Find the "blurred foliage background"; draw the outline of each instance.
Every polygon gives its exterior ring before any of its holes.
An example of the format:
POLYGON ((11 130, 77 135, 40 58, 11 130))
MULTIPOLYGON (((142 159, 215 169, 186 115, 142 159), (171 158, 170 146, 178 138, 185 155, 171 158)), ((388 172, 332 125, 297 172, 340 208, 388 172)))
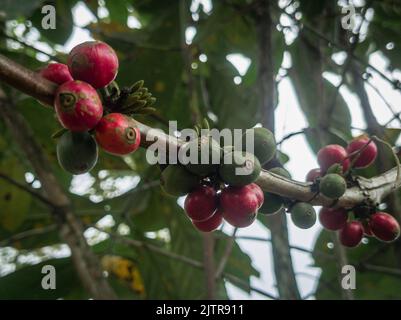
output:
MULTIPOLYGON (((42 0, 20 1, 0 0, 0 53, 35 71, 51 60, 66 62, 65 46, 74 30, 73 8, 78 4, 86 6, 95 17, 94 21, 80 29, 109 44, 116 50, 120 60, 120 68, 116 81, 123 87, 141 79, 157 99, 158 118, 137 118, 146 124, 166 130, 165 121, 177 120, 180 128, 192 126, 197 117, 207 117, 216 128, 248 128, 258 124, 263 114, 258 78, 262 59, 260 52, 260 7, 268 6, 271 25, 271 44, 270 50, 276 87, 283 78, 289 78, 294 86, 302 111, 310 126, 303 131, 314 153, 322 145, 332 143, 345 144, 352 136, 350 105, 339 92, 339 86, 345 86, 360 99, 368 133, 379 135, 394 145, 400 131, 382 123, 369 112, 369 102, 363 100, 372 73, 378 73, 369 64, 371 54, 379 52, 388 59, 387 69, 391 75, 400 68, 401 4, 396 0, 354 1, 358 22, 353 31, 341 27, 342 9, 349 1, 323 1, 301 0, 291 1, 227 0, 200 1, 168 0, 59 0, 49 1, 42 0), (45 3, 55 6, 57 14, 57 27, 54 31, 41 29, 42 7, 45 3), (235 52, 251 60, 249 68, 243 74, 226 58, 235 52), (340 77, 341 83, 336 87, 324 77, 325 71, 340 77), (341 63, 332 58, 339 53, 345 57, 341 63)), ((58 168, 55 152, 55 141, 49 136, 60 128, 52 110, 43 107, 32 98, 7 87, 16 109, 28 120, 39 142, 51 160, 53 170, 72 200, 75 212, 87 226, 86 237, 108 273, 111 284, 121 299, 201 299, 205 297, 204 271, 195 263, 203 260, 203 244, 201 235, 193 228, 176 199, 163 194, 158 183, 160 171, 145 162, 145 149, 123 158, 101 153, 95 169, 84 177, 75 178, 58 168), (190 259, 192 264, 181 257, 190 259)), ((66 246, 61 243, 48 208, 27 193, 0 178, 0 299, 27 298, 51 299, 89 298, 75 274, 66 246), (40 287, 42 264, 53 264, 57 270, 57 289, 44 291, 40 287)), ((355 298, 401 299, 401 256, 400 243, 384 245, 372 240, 355 250, 344 250, 348 259, 358 270, 358 286, 354 293, 355 298)), ((350 298, 341 289, 338 281, 339 271, 337 253, 327 244, 335 241, 330 233, 322 230, 312 254, 317 267, 322 269, 317 289, 311 296, 331 299, 350 298)), ((4 123, 0 120, 0 173, 40 191, 41 187, 27 159, 22 157, 4 123)), ((247 292, 251 292, 250 278, 259 276, 261 270, 255 269, 249 256, 235 242, 223 273, 217 280, 216 298, 227 299, 226 281, 247 292)), ((217 264, 225 254, 232 237, 221 231, 214 233, 215 243, 214 258, 217 264)), ((373 176, 395 165, 390 154, 383 149, 381 158, 374 167, 360 173, 373 176)), ((385 205, 400 220, 400 196, 398 191, 385 205)), ((383 74, 396 90, 400 90, 400 82, 383 74)), ((399 114, 394 112, 395 128, 400 126, 399 114)), ((287 155, 281 154, 280 161, 285 165, 287 155)), ((270 225, 261 218, 266 228, 270 225)))

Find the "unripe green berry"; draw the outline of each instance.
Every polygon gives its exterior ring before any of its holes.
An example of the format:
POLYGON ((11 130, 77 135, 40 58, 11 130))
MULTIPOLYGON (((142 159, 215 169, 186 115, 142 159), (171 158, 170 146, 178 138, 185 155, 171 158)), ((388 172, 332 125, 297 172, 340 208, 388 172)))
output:
POLYGON ((319 187, 320 188, 320 192, 325 196, 331 199, 337 199, 341 197, 345 192, 347 187, 346 182, 343 177, 337 174, 331 173, 326 175, 321 179, 319 187))
POLYGON ((310 228, 315 224, 316 220, 316 213, 312 205, 308 203, 300 202, 299 202, 292 206, 291 211, 291 218, 294 224, 298 227, 302 229, 306 229, 310 228))

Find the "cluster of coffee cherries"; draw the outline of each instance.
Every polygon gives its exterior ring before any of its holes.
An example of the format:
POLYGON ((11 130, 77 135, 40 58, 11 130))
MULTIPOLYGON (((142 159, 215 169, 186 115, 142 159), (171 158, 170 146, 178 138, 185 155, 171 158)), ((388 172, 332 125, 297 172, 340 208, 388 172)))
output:
MULTIPOLYGON (((345 193, 348 184, 353 182, 352 169, 366 168, 372 164, 376 158, 378 151, 375 142, 367 136, 363 135, 353 139, 346 148, 339 145, 328 145, 319 150, 317 158, 320 168, 312 169, 307 175, 306 180, 313 183, 312 188, 316 190, 329 199, 337 199, 345 193)), ((364 236, 373 236, 382 241, 389 242, 396 240, 400 234, 400 227, 395 218, 388 213, 377 211, 375 205, 369 204, 361 204, 353 208, 343 208, 335 207, 331 208, 323 207, 319 213, 319 221, 325 229, 333 231, 339 231, 339 237, 341 244, 347 247, 356 247, 361 241, 364 236)))
POLYGON ((114 155, 126 155, 135 151, 140 146, 140 132, 130 114, 147 108, 156 101, 143 85, 141 81, 134 84, 131 88, 120 91, 114 80, 118 71, 119 62, 115 51, 106 43, 99 41, 88 41, 74 47, 69 54, 67 64, 57 63, 51 63, 39 71, 41 76, 59 85, 55 95, 54 105, 57 117, 63 128, 55 136, 59 139, 57 145, 57 158, 62 168, 73 174, 81 174, 89 171, 97 164, 98 154, 98 145, 107 152, 114 155))
MULTIPOLYGON (((267 214, 278 212, 282 208, 281 197, 261 191, 260 187, 255 183, 261 172, 261 166, 269 162, 274 158, 276 151, 276 143, 273 135, 268 129, 260 127, 246 130, 242 137, 243 146, 239 148, 232 146, 223 146, 207 134, 187 142, 180 148, 183 155, 191 150, 198 149, 198 164, 191 163, 185 164, 171 164, 162 168, 161 181, 162 189, 167 193, 174 196, 187 196, 184 203, 185 212, 197 229, 204 232, 210 232, 216 230, 224 220, 235 227, 242 228, 251 225, 255 220, 258 213, 267 214), (253 135, 254 143, 254 153, 246 152, 246 135, 253 135), (209 158, 205 165, 201 160, 201 156, 205 151, 209 158), (245 169, 247 174, 238 174, 237 169, 245 169), (213 165, 213 158, 220 159, 219 163, 213 165)), ((281 167, 270 168, 271 173, 289 178, 289 173, 281 167)))

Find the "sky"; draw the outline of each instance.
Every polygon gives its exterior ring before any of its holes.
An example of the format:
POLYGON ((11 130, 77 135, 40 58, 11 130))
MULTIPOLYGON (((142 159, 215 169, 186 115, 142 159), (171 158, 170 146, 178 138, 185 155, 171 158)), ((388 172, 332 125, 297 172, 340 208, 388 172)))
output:
MULTIPOLYGON (((279 96, 279 103, 275 112, 276 130, 276 140, 278 141, 287 134, 301 130, 307 126, 307 122, 301 111, 292 85, 288 78, 284 78, 280 83, 278 88, 279 96)), ((254 266, 260 273, 260 278, 252 277, 252 286, 277 295, 270 243, 250 240, 237 240, 243 250, 251 256, 254 266)), ((289 156, 291 160, 285 165, 295 180, 304 181, 307 172, 311 169, 317 167, 316 157, 310 149, 303 135, 297 135, 282 144, 281 150, 289 156)), ((306 296, 315 290, 321 269, 313 267, 313 260, 310 254, 303 252, 292 250, 292 257, 301 296, 306 296)), ((94 17, 81 2, 75 6, 73 13, 75 25, 72 36, 61 50, 68 52, 77 44, 91 39, 89 32, 82 27, 93 21, 94 17)), ((311 229, 305 230, 296 228, 288 218, 289 240, 291 244, 312 250, 321 228, 318 222, 311 229)), ((391 86, 374 72, 371 82, 386 98, 396 112, 401 111, 400 100, 400 93, 393 90, 391 86)), ((359 101, 347 88, 343 87, 339 91, 350 106, 353 128, 365 128, 359 101)), ((365 86, 374 112, 380 123, 384 124, 391 118, 392 114, 379 96, 370 86, 365 86)), ((250 62, 249 59, 234 52, 226 58, 238 69, 239 75, 232 80, 237 84, 241 83, 241 75, 245 74, 250 62)), ((257 222, 247 228, 240 229, 236 236, 255 236, 263 238, 270 238, 269 231, 257 222)), ((266 299, 256 292, 249 295, 230 284, 226 284, 229 295, 232 299, 266 299)), ((380 53, 374 53, 371 58, 370 63, 387 75, 401 80, 401 72, 390 74, 385 71, 386 60, 380 53)), ((90 183, 87 175, 75 177, 73 189, 78 193, 83 192, 90 183)), ((196 9, 198 3, 204 3, 203 10, 209 12, 212 8, 209 0, 194 0, 192 9, 196 9)), ((190 43, 196 32, 195 28, 189 28, 186 33, 187 43, 190 43)), ((325 77, 335 85, 341 80, 335 75, 326 73, 325 77)), ((130 188, 139 181, 126 181, 120 186, 124 189, 130 188)), ((340 63, 344 61, 344 54, 338 54, 332 57, 335 62, 340 63)), ((134 18, 130 18, 128 25, 133 28, 141 26, 134 18)), ((285 55, 283 66, 289 67, 291 63, 289 55, 285 55)), ((46 44, 35 43, 38 48, 48 51, 46 44)), ((230 234, 233 229, 227 225, 223 230, 230 234)), ((87 236, 92 237, 97 233, 92 230, 87 232, 87 236)), ((111 219, 108 217, 101 222, 107 224, 111 223, 111 219)), ((107 16, 107 10, 103 9, 100 13, 101 16, 107 16)), ((207 57, 202 54, 201 61, 207 63, 207 57)), ((395 50, 394 45, 389 44, 389 50, 395 50)), ((355 136, 360 132, 354 130, 355 136)), ((197 19, 196 15, 192 18, 197 19)))

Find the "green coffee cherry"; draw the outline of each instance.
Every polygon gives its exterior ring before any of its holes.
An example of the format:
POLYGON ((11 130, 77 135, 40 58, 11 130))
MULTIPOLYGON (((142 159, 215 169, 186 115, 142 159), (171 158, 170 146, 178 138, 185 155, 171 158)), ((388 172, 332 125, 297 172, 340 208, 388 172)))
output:
POLYGON ((339 175, 334 173, 332 173, 325 175, 321 180, 319 185, 319 189, 322 194, 327 197, 331 199, 337 199, 341 197, 345 192, 347 187, 346 182, 343 177, 339 175))
POLYGON ((291 218, 294 224, 298 227, 302 229, 307 229, 312 227, 316 222, 316 213, 312 205, 308 203, 301 202, 297 202, 299 203, 294 204, 291 209, 291 218))

